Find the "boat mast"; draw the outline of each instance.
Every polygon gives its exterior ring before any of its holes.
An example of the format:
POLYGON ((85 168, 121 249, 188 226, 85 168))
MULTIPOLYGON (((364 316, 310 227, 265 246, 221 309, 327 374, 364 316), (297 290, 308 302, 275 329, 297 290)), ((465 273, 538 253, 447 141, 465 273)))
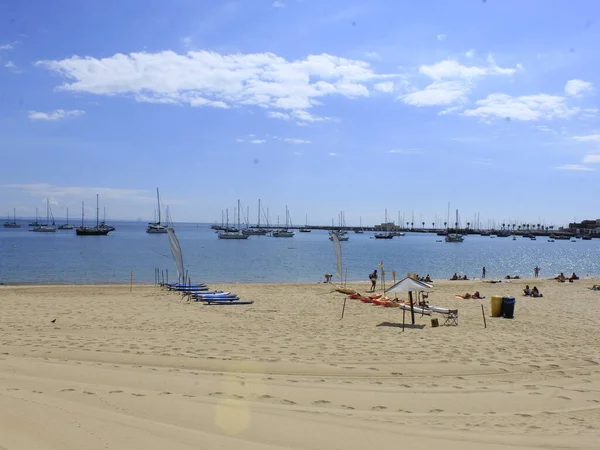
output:
POLYGON ((260 224, 261 208, 261 202, 259 198, 258 200, 258 217, 257 228, 260 228, 260 224))
POLYGON ((237 214, 237 227, 239 231, 240 229, 240 201, 238 198, 238 202, 237 209, 238 209, 237 214))
POLYGON ((157 186, 157 195, 158 213, 158 225, 162 224, 161 223, 161 211, 160 202, 159 189, 157 186))
POLYGON ((84 203, 82 200, 82 221, 81 225, 83 229, 84 226, 84 203))
POLYGON ((99 194, 97 194, 97 222, 96 227, 100 226, 99 225, 99 194))

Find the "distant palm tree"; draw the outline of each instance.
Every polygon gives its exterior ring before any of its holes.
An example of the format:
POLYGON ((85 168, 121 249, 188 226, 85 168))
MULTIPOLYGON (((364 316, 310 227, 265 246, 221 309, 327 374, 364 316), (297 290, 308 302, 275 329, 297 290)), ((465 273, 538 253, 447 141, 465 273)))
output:
POLYGON ((513 223, 512 225, 513 233, 514 231, 516 226, 517 225, 513 223))
POLYGON ((411 230, 414 229, 414 224, 415 223, 411 222, 411 230))
POLYGON ((521 225, 520 225, 517 227, 518 231, 521 231, 521 225))
POLYGON ((422 225, 423 230, 424 229, 425 223, 423 220, 422 225))
POLYGON ((409 226, 409 222, 407 220, 406 224, 407 230, 409 226))
POLYGON ((506 226, 506 225, 504 222, 502 225, 502 230, 504 230, 506 226))
POLYGON ((445 222, 443 223, 445 228, 447 228, 447 222, 445 222))
POLYGON ((470 226, 470 222, 467 222, 467 228, 468 230, 470 226))
POLYGON ((435 229, 435 222, 432 222, 432 228, 435 229))

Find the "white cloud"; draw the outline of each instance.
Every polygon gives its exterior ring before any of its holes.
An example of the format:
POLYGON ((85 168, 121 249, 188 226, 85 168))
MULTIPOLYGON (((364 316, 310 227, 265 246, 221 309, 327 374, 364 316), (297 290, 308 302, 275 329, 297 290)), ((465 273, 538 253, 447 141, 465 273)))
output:
POLYGON ((469 58, 469 59, 473 58, 476 54, 476 50, 474 49, 470 49, 465 53, 465 57, 469 58))
POLYGON ((498 67, 493 60, 488 58, 490 65, 486 67, 470 66, 466 66, 454 60, 448 59, 432 65, 422 65, 419 69, 420 73, 434 80, 455 79, 472 80, 486 76, 493 75, 511 75, 515 73, 517 69, 498 67))
POLYGON ((294 144, 310 144, 313 142, 309 140, 300 139, 296 138, 286 138, 282 140, 285 141, 283 142, 294 144))
POLYGON ((10 70, 11 72, 16 73, 22 73, 13 61, 7 61, 4 65, 4 67, 10 70))
POLYGON ((374 84, 373 88, 378 91, 388 93, 393 92, 394 88, 394 83, 390 81, 386 82, 383 82, 374 84))
POLYGON ((339 156, 339 154, 334 152, 330 152, 329 151, 328 156, 333 157, 339 156))
POLYGON ((0 45, 0 51, 7 51, 15 49, 14 48, 14 44, 16 43, 10 43, 8 44, 4 44, 0 45))
POLYGON ((583 142, 600 142, 600 134, 595 134, 595 135, 575 136, 572 138, 575 140, 583 142))
POLYGON ((254 144, 262 144, 266 142, 266 140, 260 139, 253 139, 255 140, 250 140, 249 143, 254 144))
POLYGON ((83 115, 85 112, 81 110, 68 110, 58 109, 49 113, 33 111, 29 111, 29 118, 32 120, 44 120, 51 121, 60 120, 71 117, 77 117, 83 115))
MULTIPOLYGON (((418 68, 420 73, 433 80, 433 82, 421 90, 414 91, 400 97, 405 103, 416 106, 438 106, 461 105, 467 102, 469 94, 476 81, 485 77, 496 75, 509 76, 515 73, 516 69, 499 67, 490 56, 488 66, 466 66, 457 61, 449 59, 430 65, 423 65, 418 68)), ((453 108, 449 108, 441 112, 441 114, 448 114, 461 108, 458 106, 453 108)))
POLYGON ((69 186, 60 186, 44 183, 35 183, 31 184, 10 184, 0 185, 0 187, 23 190, 29 195, 46 198, 48 197, 57 198, 62 198, 67 197, 80 199, 85 198, 95 199, 97 193, 102 199, 124 199, 153 204, 156 200, 154 191, 97 187, 69 186))
POLYGON ((267 113, 267 115, 272 118, 275 118, 285 120, 289 120, 293 117, 289 115, 291 114, 275 111, 271 111, 267 113))
POLYGON ((447 81, 441 82, 435 81, 423 90, 418 91, 402 96, 404 103, 420 107, 424 106, 447 105, 466 102, 467 96, 470 92, 470 88, 464 84, 456 81, 447 81))
POLYGON ((387 153, 394 154, 402 154, 411 155, 423 154, 423 152, 419 150, 415 149, 392 149, 387 151, 387 153))
POLYGON ((437 36, 437 40, 442 41, 446 40, 447 36, 444 34, 438 34, 437 36))
POLYGON ((185 54, 179 54, 172 51, 164 51, 155 53, 142 53, 119 54, 104 58, 84 57, 75 56, 61 60, 38 61, 35 65, 51 70, 68 80, 56 88, 59 90, 100 95, 128 95, 140 102, 183 104, 224 108, 234 106, 251 105, 269 109, 282 110, 300 121, 312 122, 326 120, 312 115, 305 110, 319 105, 322 98, 335 95, 351 98, 368 96, 373 84, 388 79, 398 77, 398 74, 378 74, 367 62, 348 59, 326 54, 310 55, 300 60, 289 61, 272 53, 236 54, 229 55, 206 51, 190 51, 185 54))
POLYGON ((184 47, 189 48, 192 44, 192 39, 190 36, 186 36, 181 38, 181 42, 184 47))
POLYGON ((564 89, 566 94, 571 96, 575 96, 577 97, 582 96, 583 93, 592 91, 593 87, 592 83, 577 79, 573 79, 568 81, 567 82, 564 89))
POLYGON ((280 8, 285 7, 285 4, 279 1, 276 1, 272 3, 272 6, 276 8, 280 8))
POLYGON ((583 163, 594 163, 592 164, 600 163, 600 155, 596 154, 588 154, 590 155, 586 155, 583 160, 583 163))
POLYGON ((381 56, 377 52, 373 51, 371 52, 367 51, 365 52, 364 53, 364 57, 371 60, 375 60, 377 61, 381 60, 381 56))
POLYGON ((596 169, 577 164, 566 164, 566 165, 555 167, 555 169, 563 170, 576 171, 595 171, 596 169))
POLYGON ((237 137, 236 142, 241 142, 239 143, 245 142, 245 139, 239 138, 238 139, 237 137))
POLYGON ((294 153, 293 151, 293 155, 298 156, 302 156, 302 153, 300 152, 295 151, 294 153))
POLYGON ((580 108, 569 108, 566 104, 564 97, 543 94, 515 97, 506 94, 498 93, 488 95, 485 99, 477 101, 477 108, 464 111, 463 115, 486 118, 495 117, 512 119, 525 121, 544 120, 550 120, 558 118, 567 118, 577 113, 580 108))

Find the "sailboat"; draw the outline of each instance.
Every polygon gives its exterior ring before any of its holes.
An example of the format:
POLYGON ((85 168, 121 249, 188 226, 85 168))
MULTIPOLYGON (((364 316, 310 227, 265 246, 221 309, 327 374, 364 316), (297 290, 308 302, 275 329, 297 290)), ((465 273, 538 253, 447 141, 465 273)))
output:
POLYGON ((161 208, 160 201, 159 190, 157 187, 157 192, 158 214, 158 222, 150 222, 146 228, 146 232, 150 234, 163 234, 167 233, 167 229, 168 227, 161 223, 161 208))
POLYGON ((360 227, 359 229, 355 229, 354 232, 357 234, 363 234, 364 232, 362 222, 362 217, 360 217, 360 227))
POLYGON ((49 199, 47 199, 47 223, 36 226, 32 229, 29 231, 38 232, 56 232, 56 227, 54 222, 54 218, 52 216, 52 225, 47 225, 50 223, 51 209, 50 211, 49 199))
POLYGON ((258 203, 258 219, 257 223, 256 228, 251 228, 247 227, 246 229, 242 230, 242 233, 246 235, 265 235, 268 233, 268 229, 262 228, 260 224, 261 208, 261 201, 259 198, 258 203))
POLYGON ((74 229, 74 226, 69 224, 68 219, 68 209, 67 207, 66 220, 66 224, 63 224, 57 227, 58 230, 70 230, 74 229))
POLYGON ((81 226, 76 229, 76 235, 81 236, 105 236, 112 230, 108 229, 99 227, 99 197, 97 193, 96 223, 95 227, 84 226, 84 204, 82 201, 82 222, 81 226))
POLYGON ((218 238, 221 239, 248 239, 249 235, 238 231, 240 228, 240 201, 238 198, 237 213, 238 225, 237 229, 235 232, 231 231, 225 231, 218 234, 218 238))
POLYGON ((291 227, 291 222, 289 214, 289 211, 286 204, 286 224, 285 228, 278 230, 274 231, 272 234, 273 237, 292 237, 296 234, 292 231, 289 231, 288 227, 291 227))
POLYGON ((306 214, 305 221, 305 227, 300 228, 299 231, 299 232, 306 233, 313 231, 309 228, 308 227, 308 223, 307 216, 306 214))
MULTIPOLYGON (((456 243, 465 241, 462 235, 458 233, 448 233, 445 238, 446 243, 447 242, 451 242, 456 243)), ((456 220, 455 225, 456 223, 456 230, 454 231, 458 231, 458 225, 459 221, 458 214, 458 208, 456 211, 456 220)))
POLYGON ((114 231, 115 229, 116 228, 107 224, 106 223, 106 209, 104 206, 104 212, 103 221, 97 226, 101 229, 107 229, 110 231, 114 231))
POLYGON ((12 222, 10 222, 10 218, 8 215, 7 220, 3 225, 6 228, 20 228, 21 226, 20 224, 16 222, 16 209, 15 207, 13 211, 14 217, 14 218, 12 222))

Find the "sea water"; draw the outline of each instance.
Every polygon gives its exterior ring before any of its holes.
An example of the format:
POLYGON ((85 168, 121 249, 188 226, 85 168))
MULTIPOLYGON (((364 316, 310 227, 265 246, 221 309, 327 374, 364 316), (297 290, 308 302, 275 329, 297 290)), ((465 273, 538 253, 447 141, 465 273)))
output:
MULTIPOLYGON (((382 263, 389 281, 394 270, 398 279, 409 273, 428 274, 435 279, 448 279, 455 273, 473 278, 481 276, 482 267, 486 266, 487 278, 502 278, 507 275, 533 277, 533 267, 541 267, 540 277, 550 278, 561 272, 568 276, 573 272, 581 276, 600 275, 600 240, 549 241, 543 236, 534 241, 527 238, 496 238, 468 235, 462 243, 445 243, 442 237, 433 234, 411 233, 388 240, 374 239, 372 232, 361 234, 350 233, 350 240, 342 243, 343 276, 350 281, 368 280, 368 275, 382 263)), ((174 281, 177 275, 166 234, 147 234, 143 222, 113 222, 116 229, 107 236, 76 236, 74 230, 51 233, 33 233, 25 226, 19 229, 0 229, 0 283, 76 283, 128 283, 132 272, 135 283, 154 283, 155 267, 174 281)), ((217 282, 322 282, 326 272, 336 275, 336 264, 333 246, 326 231, 314 230, 310 233, 297 233, 293 238, 275 238, 268 236, 252 236, 245 240, 220 240, 208 224, 174 224, 182 249, 185 269, 192 281, 217 282)))

